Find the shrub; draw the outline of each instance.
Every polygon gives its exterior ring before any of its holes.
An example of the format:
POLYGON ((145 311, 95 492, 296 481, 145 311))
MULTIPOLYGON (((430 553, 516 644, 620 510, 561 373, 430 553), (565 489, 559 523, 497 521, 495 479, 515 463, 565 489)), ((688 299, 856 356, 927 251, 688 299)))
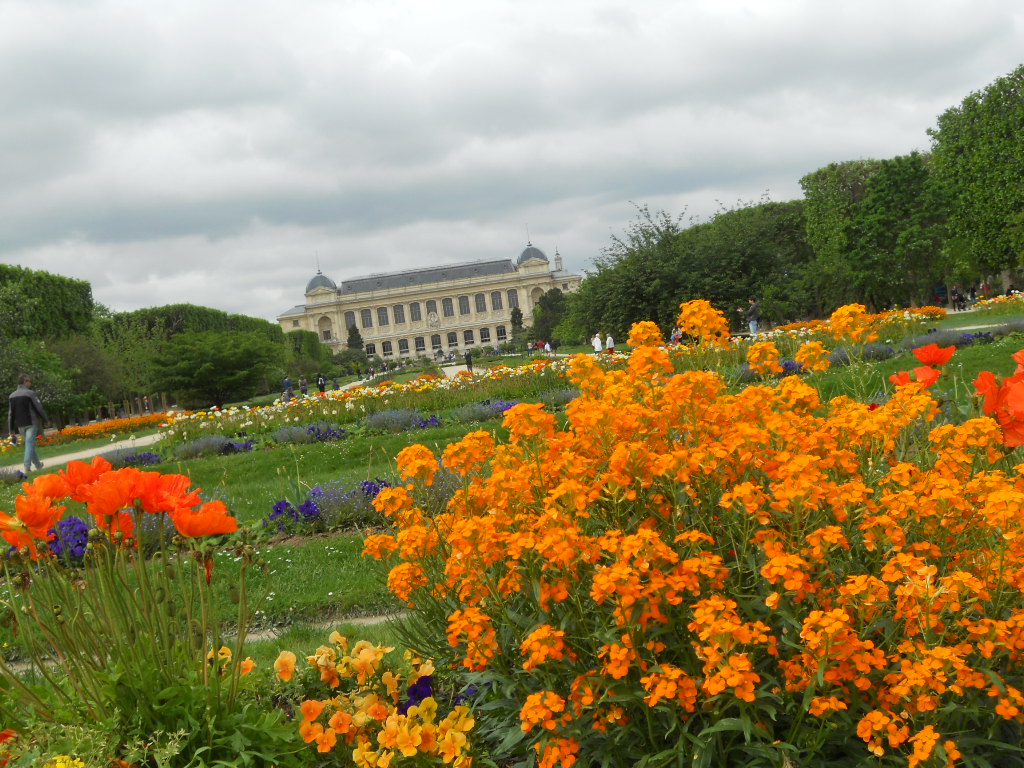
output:
POLYGON ((296 506, 286 500, 278 501, 269 516, 262 521, 263 528, 290 535, 301 534, 313 534, 332 530, 381 526, 386 520, 373 508, 372 501, 382 488, 391 487, 388 481, 378 478, 361 482, 354 488, 343 486, 340 482, 326 483, 309 490, 304 501, 296 506))
POLYGON ((318 421, 310 424, 300 425, 286 425, 279 428, 272 433, 272 438, 275 442, 282 443, 307 444, 317 442, 324 442, 341 440, 347 435, 346 431, 337 425, 326 421, 318 421))
POLYGON ((564 432, 540 405, 521 404, 505 413, 509 442, 498 447, 489 432, 476 431, 446 448, 441 461, 462 483, 443 513, 428 513, 425 495, 435 482, 437 459, 424 445, 407 447, 397 456, 402 485, 380 492, 375 505, 395 522, 398 532, 367 537, 365 553, 389 561, 388 587, 414 611, 407 634, 410 647, 462 670, 462 684, 480 689, 479 730, 496 760, 537 758, 546 766, 585 756, 606 765, 784 765, 943 764, 969 754, 979 765, 1021 762, 1020 726, 1024 719, 1024 595, 1024 466, 1006 449, 999 423, 988 417, 932 427, 937 403, 921 383, 900 385, 886 404, 872 407, 844 397, 822 404, 815 389, 796 377, 730 394, 719 375, 698 370, 675 375, 665 351, 644 345, 633 352, 624 376, 608 374, 585 355, 572 360, 572 376, 582 395, 568 406, 564 432))
POLYGON ((12 485, 23 481, 28 477, 20 468, 14 467, 2 467, 0 470, 0 485, 12 485))
MULTIPOLYGON (((544 390, 538 397, 538 402, 542 403, 550 409, 559 409, 565 406, 577 397, 580 393, 577 389, 570 387, 565 387, 561 388, 544 390)), ((511 407, 514 403, 507 404, 511 407)))
POLYGON ((253 449, 254 442, 250 439, 242 442, 234 441, 224 435, 208 435, 196 439, 187 441, 175 446, 174 451, 175 457, 182 460, 214 455, 220 455, 250 451, 253 449))
POLYGON ((367 426, 373 430, 391 433, 399 433, 415 428, 423 428, 437 426, 441 423, 435 414, 426 419, 419 410, 410 408, 381 410, 367 415, 366 420, 367 426))
POLYGON ((140 452, 133 448, 124 448, 111 451, 101 454, 103 458, 110 462, 113 468, 120 468, 128 466, 150 466, 163 462, 163 457, 153 452, 144 451, 140 452))

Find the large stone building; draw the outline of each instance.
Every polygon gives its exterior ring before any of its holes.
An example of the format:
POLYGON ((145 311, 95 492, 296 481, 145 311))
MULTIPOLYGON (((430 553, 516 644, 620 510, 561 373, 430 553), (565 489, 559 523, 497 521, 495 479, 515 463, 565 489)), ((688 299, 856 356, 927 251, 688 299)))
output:
POLYGON ((299 329, 317 332, 322 342, 337 347, 345 344, 350 326, 358 327, 368 354, 389 358, 431 355, 505 343, 511 336, 511 310, 519 306, 527 326, 532 320, 532 309, 542 295, 553 287, 568 293, 577 290, 583 277, 565 271, 560 254, 554 253, 554 268, 541 250, 529 243, 517 259, 489 260, 371 275, 343 281, 340 286, 318 271, 305 288, 305 303, 294 307, 276 318, 286 332, 299 329))

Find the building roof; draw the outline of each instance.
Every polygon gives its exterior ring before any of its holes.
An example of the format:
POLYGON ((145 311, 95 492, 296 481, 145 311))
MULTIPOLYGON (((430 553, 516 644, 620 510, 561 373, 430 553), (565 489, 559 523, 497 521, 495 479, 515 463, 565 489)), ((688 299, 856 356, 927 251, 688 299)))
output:
POLYGON ((286 317, 292 315, 303 315, 306 313, 306 309, 305 305, 297 305, 278 316, 280 318, 286 317))
POLYGON ((517 265, 521 265, 530 260, 535 259, 539 259, 545 262, 549 261, 546 255, 538 248, 532 245, 529 241, 517 260, 517 265))
POLYGON ((388 273, 375 274, 344 280, 338 290, 341 295, 351 295, 373 291, 384 291, 410 287, 415 287, 444 282, 515 273, 516 269, 510 259, 478 261, 388 273))
POLYGON ((308 283, 305 290, 307 294, 318 288, 324 287, 333 290, 337 290, 337 287, 333 280, 323 274, 318 270, 316 274, 308 283))

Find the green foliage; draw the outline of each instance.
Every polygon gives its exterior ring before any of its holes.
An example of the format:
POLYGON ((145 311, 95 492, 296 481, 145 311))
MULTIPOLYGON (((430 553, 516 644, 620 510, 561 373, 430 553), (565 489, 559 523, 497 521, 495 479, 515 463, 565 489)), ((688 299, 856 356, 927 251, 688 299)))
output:
POLYGON ((623 236, 616 236, 597 263, 597 272, 588 276, 577 293, 571 294, 565 326, 573 333, 603 331, 623 339, 634 322, 650 319, 666 330, 674 325, 680 302, 705 297, 730 317, 738 319, 737 308, 745 307, 749 296, 761 297, 762 315, 776 320, 794 319, 816 312, 810 281, 811 252, 806 242, 802 202, 786 203, 765 202, 720 212, 711 221, 682 229, 679 217, 673 218, 664 212, 652 213, 645 207, 639 208, 637 218, 623 236))
POLYGON ((14 389, 19 374, 28 372, 32 377, 33 389, 38 395, 51 419, 62 412, 73 410, 76 405, 73 383, 60 358, 48 349, 44 342, 25 339, 5 339, 0 335, 0 386, 5 395, 14 389))
POLYGON ((831 308, 857 300, 853 270, 854 266, 850 259, 850 228, 855 211, 866 193, 869 179, 879 170, 880 162, 875 160, 860 160, 834 163, 804 176, 800 181, 805 197, 806 238, 815 255, 814 268, 817 279, 814 289, 819 306, 831 308))
POLYGON ((567 301, 566 296, 559 288, 552 288, 541 296, 533 310, 533 323, 530 335, 530 339, 551 340, 555 335, 555 328, 563 319, 567 310, 567 301))
POLYGON ((93 305, 91 286, 87 282, 11 265, 0 264, 0 333, 17 338, 34 337, 61 338, 88 330, 92 319, 93 305))
POLYGON ((358 351, 362 351, 364 347, 364 341, 359 330, 355 325, 348 326, 348 333, 346 345, 349 350, 358 351))
POLYGON ((868 179, 863 198, 852 210, 849 225, 848 270, 858 297, 868 306, 879 309, 893 305, 923 304, 931 301, 933 285, 945 281, 946 269, 941 254, 943 244, 946 203, 942 196, 946 188, 932 177, 930 158, 915 152, 909 155, 881 161, 873 175, 868 179))
POLYGON ((173 337, 153 359, 153 383, 159 390, 177 393, 182 403, 187 405, 204 406, 246 399, 259 391, 269 392, 269 380, 283 363, 283 348, 256 332, 214 332, 182 333, 173 337))
POLYGON ((930 130, 937 173, 944 184, 948 185, 952 200, 949 225, 953 235, 963 241, 977 267, 986 272, 993 272, 1019 264, 1024 247, 1024 232, 1019 225, 1019 218, 1024 206, 1024 70, 1024 64, 1007 75, 996 80, 980 92, 971 93, 958 106, 950 108, 937 118, 937 128, 930 130))

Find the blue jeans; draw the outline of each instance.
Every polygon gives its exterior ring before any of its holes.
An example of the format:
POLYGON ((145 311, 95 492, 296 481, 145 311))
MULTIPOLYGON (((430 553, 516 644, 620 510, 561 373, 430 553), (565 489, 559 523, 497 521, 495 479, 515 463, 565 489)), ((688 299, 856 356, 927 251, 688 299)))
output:
POLYGON ((25 473, 28 474, 33 463, 37 469, 41 469, 43 465, 39 459, 36 450, 36 438, 38 430, 38 426, 32 425, 31 426, 19 427, 19 432, 24 445, 24 461, 25 473))

